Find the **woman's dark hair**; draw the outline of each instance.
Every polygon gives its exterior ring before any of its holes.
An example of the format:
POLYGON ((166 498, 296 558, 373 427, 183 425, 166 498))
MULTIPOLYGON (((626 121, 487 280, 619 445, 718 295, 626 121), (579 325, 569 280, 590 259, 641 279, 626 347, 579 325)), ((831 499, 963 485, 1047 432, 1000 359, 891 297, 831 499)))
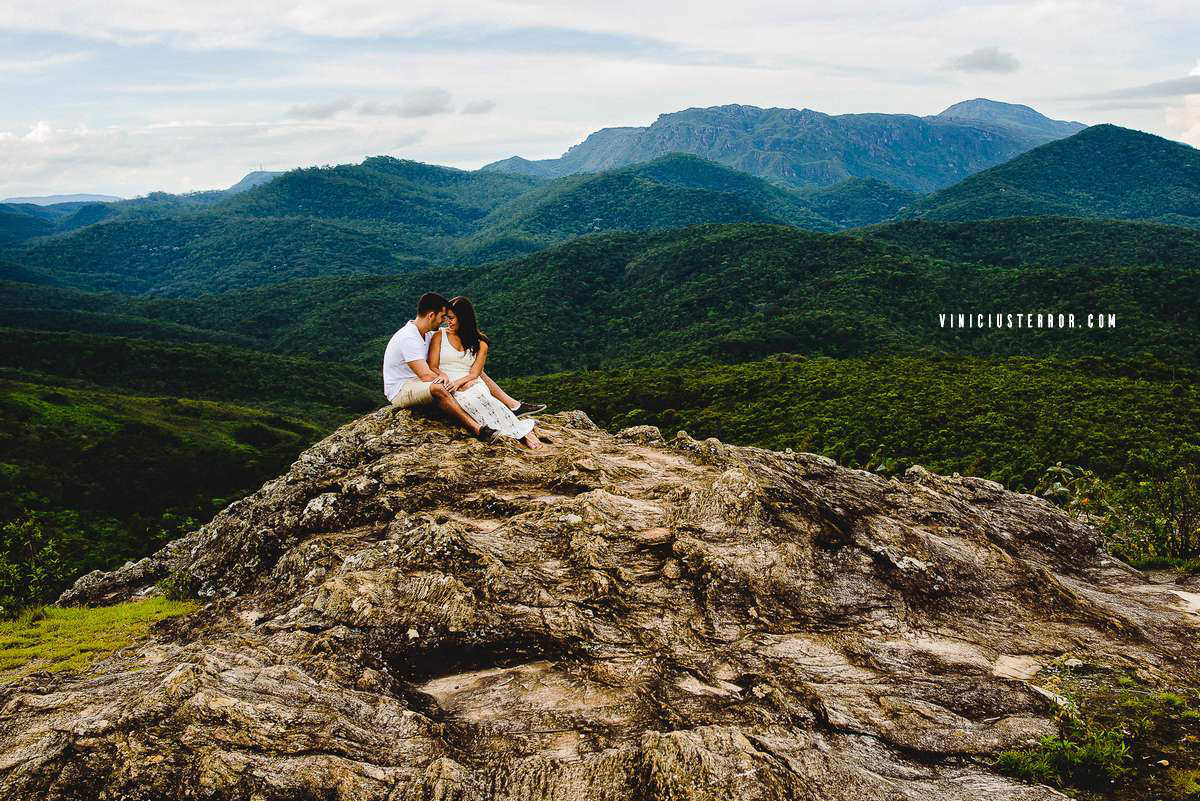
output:
POLYGON ((470 301, 465 296, 456 296, 449 301, 449 307, 458 319, 458 335, 463 343, 464 351, 478 352, 480 342, 489 342, 488 337, 479 329, 475 311, 470 301))

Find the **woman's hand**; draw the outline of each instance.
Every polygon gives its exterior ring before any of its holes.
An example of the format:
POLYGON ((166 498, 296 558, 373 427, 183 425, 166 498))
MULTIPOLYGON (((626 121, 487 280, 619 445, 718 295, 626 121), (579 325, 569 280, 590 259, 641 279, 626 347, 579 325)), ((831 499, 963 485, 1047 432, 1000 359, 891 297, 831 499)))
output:
POLYGON ((470 388, 478 379, 470 376, 465 376, 451 383, 450 387, 450 391, 457 392, 470 388))

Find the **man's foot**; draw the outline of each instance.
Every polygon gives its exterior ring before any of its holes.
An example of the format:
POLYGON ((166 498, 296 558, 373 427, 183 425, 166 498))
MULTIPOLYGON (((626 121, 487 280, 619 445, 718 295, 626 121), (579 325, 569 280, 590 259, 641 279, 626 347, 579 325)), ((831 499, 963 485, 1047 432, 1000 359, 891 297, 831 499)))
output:
POLYGON ((475 435, 476 439, 483 442, 490 442, 498 435, 496 430, 485 425, 480 427, 480 430, 475 435))
POLYGON ((514 415, 519 418, 540 413, 548 407, 544 404, 530 404, 522 401, 517 408, 512 410, 514 415))

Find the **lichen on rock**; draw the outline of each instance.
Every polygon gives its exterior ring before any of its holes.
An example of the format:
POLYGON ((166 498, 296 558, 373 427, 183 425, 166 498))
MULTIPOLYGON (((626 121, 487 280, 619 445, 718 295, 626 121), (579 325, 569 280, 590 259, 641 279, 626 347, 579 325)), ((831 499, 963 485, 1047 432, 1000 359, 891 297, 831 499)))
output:
POLYGON ((1200 613, 1106 555, 1096 532, 1037 497, 1007 492, 993 482, 912 469, 900 480, 843 468, 821 456, 738 447, 640 427, 610 436, 577 411, 541 419, 547 447, 530 452, 509 441, 485 445, 437 421, 388 408, 348 424, 301 455, 287 472, 151 557, 113 572, 88 574, 60 602, 107 604, 148 592, 163 578, 209 602, 193 615, 157 625, 151 637, 103 660, 85 674, 0 687, 0 797, 68 799, 712 799, 1051 799, 1065 796, 989 772, 987 757, 1052 732, 1055 695, 1038 677, 1061 656, 1196 681, 1200 613))

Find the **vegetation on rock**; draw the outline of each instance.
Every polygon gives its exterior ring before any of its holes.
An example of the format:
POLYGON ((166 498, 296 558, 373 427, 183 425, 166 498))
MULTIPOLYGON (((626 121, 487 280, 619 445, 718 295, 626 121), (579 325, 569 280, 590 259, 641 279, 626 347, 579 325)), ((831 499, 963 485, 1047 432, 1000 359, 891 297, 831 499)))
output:
POLYGON ((0 621, 0 685, 19 681, 33 671, 46 671, 52 673, 77 673, 85 670, 97 660, 146 636, 155 622, 194 611, 199 606, 193 602, 180 602, 154 597, 148 599, 92 608, 47 606, 28 609, 15 620, 0 621))

